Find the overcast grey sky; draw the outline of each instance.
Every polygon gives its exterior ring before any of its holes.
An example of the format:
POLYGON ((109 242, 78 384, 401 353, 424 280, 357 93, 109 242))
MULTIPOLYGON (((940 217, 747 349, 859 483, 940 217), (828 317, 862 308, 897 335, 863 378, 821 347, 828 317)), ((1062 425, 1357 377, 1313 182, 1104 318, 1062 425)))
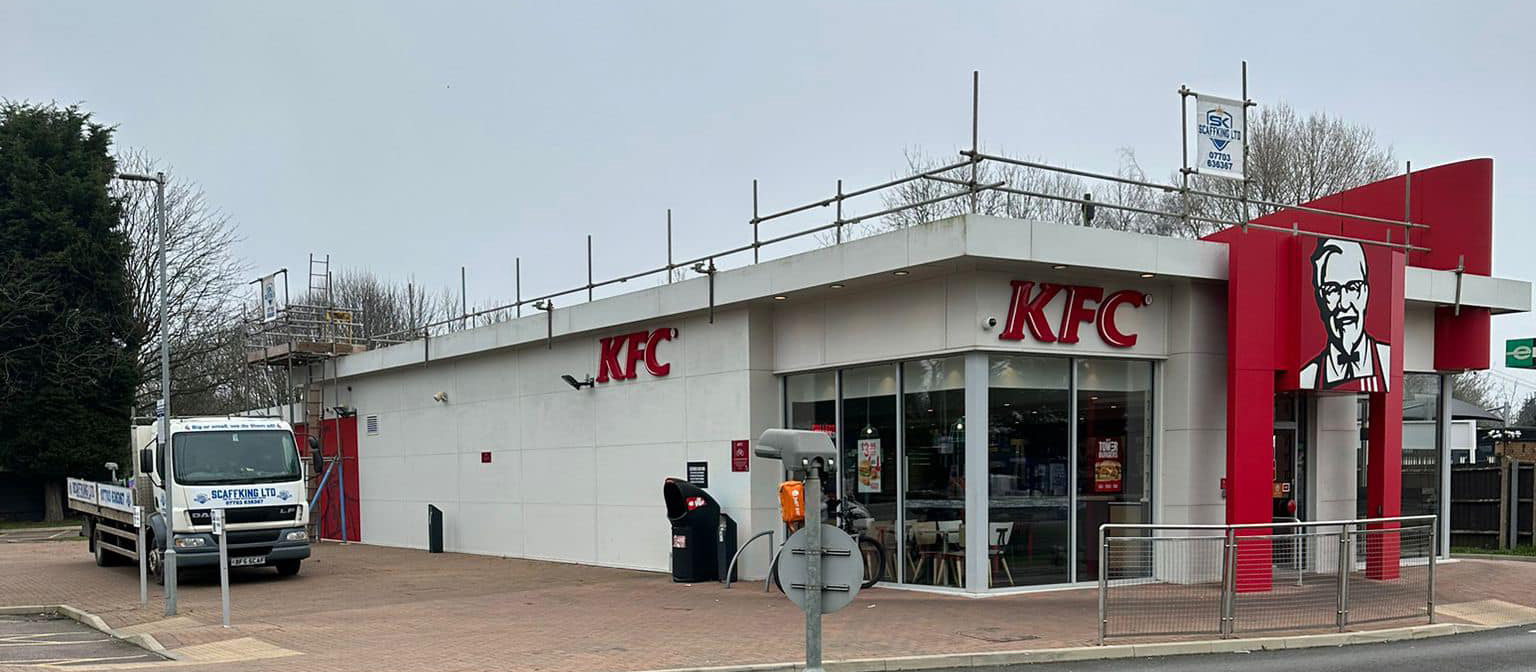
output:
MULTIPOLYGON (((1178 85, 1236 96, 1240 59, 1250 62, 1250 96, 1261 104, 1285 100, 1304 112, 1323 110, 1369 126, 1418 168, 1483 155, 1496 159, 1495 273, 1531 280, 1536 152, 1530 112, 1536 108, 1536 12, 1530 3, 1423 2, 1149 3, 580 3, 222 2, 105 3, 7 0, 0 4, 0 97, 80 103, 118 130, 118 144, 143 148, 204 188, 246 236, 238 251, 260 272, 288 266, 301 286, 307 253, 331 254, 337 264, 444 287, 467 265, 472 303, 512 297, 512 258, 522 256, 525 295, 582 284, 585 233, 593 234, 599 279, 663 264, 665 208, 674 208, 677 257, 693 257, 750 241, 750 180, 760 178, 764 212, 829 196, 838 177, 858 186, 886 179, 902 169, 904 148, 945 155, 968 143, 970 71, 982 72, 981 137, 987 147, 1082 168, 1113 171, 1119 147, 1133 148, 1150 176, 1162 178, 1178 165, 1178 85)), ((1536 335, 1536 317, 1495 318, 1495 338, 1536 335)), ((791 230, 764 226, 765 237, 791 230)))

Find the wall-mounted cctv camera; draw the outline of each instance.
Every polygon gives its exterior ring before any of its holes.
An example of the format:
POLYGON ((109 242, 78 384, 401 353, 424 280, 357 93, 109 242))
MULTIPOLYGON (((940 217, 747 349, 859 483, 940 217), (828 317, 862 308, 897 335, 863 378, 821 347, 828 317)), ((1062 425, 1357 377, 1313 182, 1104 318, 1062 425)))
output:
POLYGON ((989 330, 997 326, 998 322, 997 318, 993 316, 987 316, 981 321, 981 325, 984 330, 989 330))
POLYGON ((595 384, 593 377, 589 374, 582 380, 577 380, 574 376, 567 374, 561 375, 562 380, 574 389, 579 390, 585 387, 593 387, 595 384))
POLYGON ((440 391, 433 395, 433 400, 439 403, 447 403, 448 399, 448 394, 444 391, 440 391))

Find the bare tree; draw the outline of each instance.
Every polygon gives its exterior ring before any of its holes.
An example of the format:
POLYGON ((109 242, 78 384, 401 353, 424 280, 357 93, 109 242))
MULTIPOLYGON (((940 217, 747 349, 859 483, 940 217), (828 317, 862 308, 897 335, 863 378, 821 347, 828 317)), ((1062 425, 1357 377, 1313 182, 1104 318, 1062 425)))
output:
MULTIPOLYGON (((335 275, 331 287, 331 297, 307 297, 301 300, 314 305, 330 306, 352 310, 362 335, 369 337, 384 337, 388 340, 407 340, 428 333, 429 325, 442 324, 429 330, 433 334, 462 329, 469 321, 452 319, 462 316, 462 304, 457 292, 447 287, 433 293, 413 281, 402 284, 387 282, 367 269, 346 269, 335 275)), ((477 319, 493 319, 489 316, 477 319)))
MULTIPOLYGON (((168 324, 171 341, 172 390, 176 397, 198 398, 228 387, 244 373, 238 368, 225 367, 228 348, 238 335, 239 312, 236 296, 249 270, 234 255, 234 246, 240 239, 230 218, 209 203, 199 185, 173 175, 165 190, 167 264, 168 324)), ((135 408, 145 409, 158 397, 160 326, 157 277, 159 244, 154 190, 141 184, 116 181, 111 189, 122 202, 121 226, 133 246, 128 267, 133 306, 133 329, 141 345, 137 360, 140 377, 135 408)), ((141 150, 128 150, 117 157, 119 170, 150 175, 164 168, 141 150)), ((217 411, 174 403, 173 409, 200 412, 217 411)))
MULTIPOLYGON (((1398 170, 1391 146, 1381 147, 1372 129, 1320 111, 1302 118, 1288 103, 1280 102, 1271 106, 1261 106, 1249 119, 1249 140, 1247 170, 1250 198, 1282 204, 1300 204, 1390 177, 1398 170)), ((1244 213, 1242 203, 1237 200, 1242 194, 1242 182, 1195 174, 1191 179, 1191 187, 1228 197, 1221 199, 1190 197, 1191 213, 1231 223, 1241 222, 1244 213)), ((1248 214, 1250 219, 1274 212, 1273 207, 1250 204, 1248 214)), ((1223 227, 1204 222, 1194 224, 1193 235, 1203 235, 1223 227)))
MULTIPOLYGON (((1002 181, 1009 188, 1057 197, 1092 198, 1091 219, 1082 204, 989 191, 978 195, 975 213, 1014 218, 1068 223, 1173 236, 1200 237, 1221 229, 1224 225, 1184 218, 1184 213, 1233 225, 1243 220, 1242 182, 1203 175, 1191 176, 1190 188, 1226 197, 1183 196, 1174 187, 1180 180, 1175 171, 1164 189, 1111 181, 1085 180, 1059 172, 988 162, 981 165, 976 181, 983 185, 1002 181)), ((1248 177, 1250 199, 1286 204, 1298 204, 1392 176, 1397 168, 1391 147, 1382 147, 1371 129, 1319 111, 1303 118, 1287 103, 1260 108, 1249 119, 1248 177)), ((938 176, 945 180, 926 179, 905 183, 883 195, 886 208, 913 206, 862 229, 865 235, 973 212, 969 196, 929 204, 932 199, 966 190, 971 171, 968 165, 938 176)), ((1148 181, 1131 148, 1122 149, 1117 176, 1143 182, 1148 181)), ((951 163, 916 151, 906 152, 907 176, 951 163)), ((1249 219, 1273 212, 1275 208, 1251 204, 1247 212, 1249 219)))
MULTIPOLYGON (((976 193, 974 209, 968 186, 955 182, 969 182, 972 178, 970 165, 927 178, 906 182, 883 194, 884 207, 913 206, 855 228, 854 237, 869 235, 969 213, 1021 219, 1069 221, 1080 217, 1081 208, 1075 204, 1058 200, 987 190, 976 193), (968 194, 948 199, 942 197, 963 193, 968 194)), ((980 185, 1000 183, 1010 189, 1056 196, 1077 197, 1084 193, 1079 179, 1068 175, 1007 164, 993 162, 979 164, 974 181, 980 185)), ((918 150, 906 150, 904 156, 907 164, 906 175, 928 172, 954 161, 927 155, 918 150)))

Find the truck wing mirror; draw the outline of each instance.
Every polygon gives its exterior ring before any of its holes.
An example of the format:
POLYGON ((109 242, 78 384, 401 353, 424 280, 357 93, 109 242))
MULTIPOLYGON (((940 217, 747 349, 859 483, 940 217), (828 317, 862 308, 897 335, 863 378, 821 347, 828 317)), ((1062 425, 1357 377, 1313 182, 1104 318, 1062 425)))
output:
POLYGON ((310 435, 307 438, 307 443, 312 461, 313 473, 317 475, 321 474, 324 464, 320 441, 318 437, 310 435))
POLYGON ((154 455, 151 449, 146 448, 139 451, 139 471, 146 475, 154 473, 155 467, 154 455))

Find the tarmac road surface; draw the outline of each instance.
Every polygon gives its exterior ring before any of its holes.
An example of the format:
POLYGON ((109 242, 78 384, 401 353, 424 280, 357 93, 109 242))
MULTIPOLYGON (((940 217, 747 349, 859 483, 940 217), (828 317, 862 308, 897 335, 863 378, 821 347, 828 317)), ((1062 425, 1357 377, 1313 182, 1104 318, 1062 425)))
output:
POLYGON ((1407 641, 1306 649, 1105 660, 970 669, 965 672, 1098 672, 1135 670, 1139 672, 1296 672, 1302 670, 1325 670, 1333 672, 1507 672, 1536 670, 1536 631, 1527 626, 1407 641))
POLYGON ((45 669, 66 669, 76 666, 93 666, 105 664, 164 662, 162 657, 133 645, 120 641, 68 618, 49 615, 0 615, 0 669, 8 670, 45 669))

